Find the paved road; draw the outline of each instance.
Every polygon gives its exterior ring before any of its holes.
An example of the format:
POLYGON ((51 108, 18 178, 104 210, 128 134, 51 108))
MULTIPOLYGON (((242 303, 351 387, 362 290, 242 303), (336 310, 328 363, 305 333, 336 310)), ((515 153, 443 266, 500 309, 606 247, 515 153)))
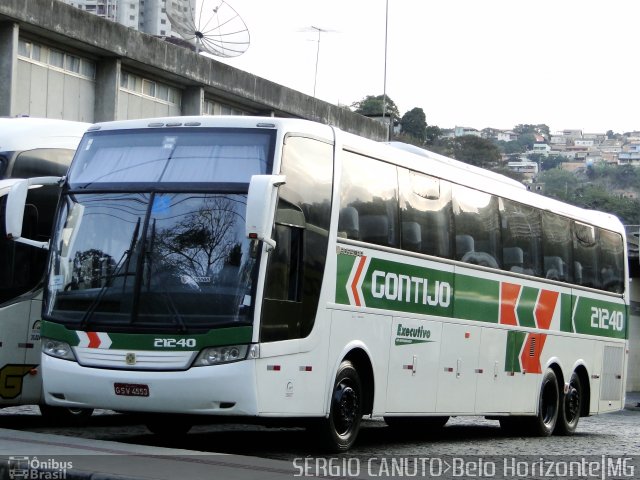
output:
MULTIPOLYGON (((409 437, 393 430, 380 420, 365 421, 358 442, 345 458, 349 456, 376 457, 381 455, 392 456, 440 456, 447 455, 498 456, 507 454, 548 456, 561 454, 574 456, 587 455, 637 455, 640 450, 640 406, 618 412, 581 419, 576 435, 569 437, 531 438, 507 435, 498 427, 498 422, 476 417, 453 417, 444 429, 436 433, 417 434, 409 437)), ((265 458, 292 461, 297 458, 324 456, 307 433, 300 429, 273 429, 251 425, 204 424, 195 426, 189 435, 180 438, 162 439, 151 435, 135 416, 118 414, 108 411, 97 411, 85 427, 58 426, 49 424, 31 406, 0 410, 0 428, 12 429, 112 441, 133 444, 242 455, 252 455, 265 458)))

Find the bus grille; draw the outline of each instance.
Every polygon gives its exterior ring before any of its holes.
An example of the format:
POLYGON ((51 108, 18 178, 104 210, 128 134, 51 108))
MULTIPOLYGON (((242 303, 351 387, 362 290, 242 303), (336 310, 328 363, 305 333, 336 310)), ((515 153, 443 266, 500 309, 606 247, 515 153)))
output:
POLYGON ((184 370, 190 367, 197 352, 193 351, 156 351, 122 350, 100 349, 95 348, 75 347, 74 351, 79 364, 83 366, 117 369, 136 370, 184 370))

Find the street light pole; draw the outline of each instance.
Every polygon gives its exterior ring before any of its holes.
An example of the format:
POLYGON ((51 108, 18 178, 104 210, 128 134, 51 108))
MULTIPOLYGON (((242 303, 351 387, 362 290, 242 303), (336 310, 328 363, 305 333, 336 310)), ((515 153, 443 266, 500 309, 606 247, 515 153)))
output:
MULTIPOLYGON (((383 95, 383 102, 382 117, 383 123, 386 123, 386 94, 387 72, 387 56, 388 34, 388 10, 389 2, 390 1, 386 0, 385 25, 385 39, 384 68, 383 95)), ((390 135, 391 121, 387 126, 387 141, 391 140, 390 139, 390 135)))

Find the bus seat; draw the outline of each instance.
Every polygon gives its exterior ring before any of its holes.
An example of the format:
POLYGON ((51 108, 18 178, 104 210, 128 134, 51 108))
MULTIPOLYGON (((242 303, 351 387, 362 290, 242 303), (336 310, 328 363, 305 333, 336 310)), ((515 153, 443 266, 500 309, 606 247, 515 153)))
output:
POLYGON ((464 234, 462 235, 456 235, 456 257, 459 261, 467 252, 473 252, 475 246, 473 237, 469 235, 464 234))
POLYGON ((362 215, 360 218, 360 239, 363 241, 385 246, 389 245, 389 222, 386 215, 379 214, 377 215, 362 215))
POLYGON ((421 226, 416 222, 412 222, 402 222, 402 248, 406 249, 411 251, 420 252, 422 243, 421 226))
POLYGON ((341 209, 339 217, 338 233, 338 237, 359 240, 359 215, 357 210, 353 207, 345 207, 341 209))
POLYGON ((545 276, 547 279, 558 280, 565 280, 564 264, 561 257, 555 256, 544 256, 544 264, 545 276))
POLYGON ((503 250, 503 265, 505 270, 509 270, 513 272, 522 273, 524 272, 523 265, 524 261, 524 257, 523 250, 519 247, 505 247, 503 250))
POLYGON ((583 271, 582 265, 579 261, 574 261, 574 282, 579 285, 583 285, 583 274, 582 269, 583 271))

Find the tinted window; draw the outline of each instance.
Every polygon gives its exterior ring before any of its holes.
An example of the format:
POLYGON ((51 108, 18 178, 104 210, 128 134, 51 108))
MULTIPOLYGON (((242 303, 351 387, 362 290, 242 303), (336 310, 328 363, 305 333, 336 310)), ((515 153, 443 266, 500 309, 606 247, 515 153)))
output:
POLYGON ((495 268, 499 268, 500 262, 500 228, 497 198, 491 195, 454 184, 453 191, 453 206, 455 226, 455 258, 461 261, 495 268))
POLYGON ((617 293, 621 293, 625 290, 623 289, 624 281, 624 243, 622 237, 618 234, 606 230, 598 229, 600 252, 599 262, 601 279, 600 278, 601 287, 606 290, 617 293))
POLYGON ((344 151, 343 156, 342 185, 338 234, 340 236, 384 246, 399 247, 398 210, 397 175, 395 166, 350 152, 344 151))
POLYGON ((574 281, 581 284, 582 278, 579 272, 580 268, 576 267, 577 263, 573 263, 571 220, 553 213, 544 211, 542 215, 543 239, 542 247, 543 255, 543 265, 542 276, 550 279, 566 281, 574 281))
POLYGON ((574 248, 575 282, 580 285, 596 288, 600 288, 600 282, 598 268, 598 250, 595 235, 595 227, 577 222, 574 222, 574 239, 573 244, 574 248))
POLYGON ((333 174, 333 145, 302 137, 288 137, 285 142, 281 172, 286 176, 286 183, 280 187, 273 236, 277 247, 270 253, 265 284, 265 300, 263 306, 260 337, 262 341, 273 341, 304 337, 310 333, 315 319, 326 261, 331 209, 331 198, 333 174))
POLYGON ((541 271, 540 264, 540 247, 542 232, 540 213, 537 209, 506 199, 500 199, 501 232, 502 238, 502 254, 503 258, 502 267, 506 270, 526 274, 539 276, 541 271))
POLYGON ((184 129, 134 130, 86 134, 78 150, 78 155, 69 172, 69 182, 73 188, 89 185, 95 186, 118 183, 201 183, 205 182, 228 183, 249 183, 251 175, 269 173, 273 131, 238 129, 184 129))
POLYGON ((69 166, 74 155, 75 151, 67 149, 39 149, 22 152, 14 159, 13 167, 10 173, 12 178, 27 178, 41 176, 62 176, 66 174, 69 166))
POLYGON ((399 169, 401 232, 401 245, 403 249, 450 259, 452 253, 451 240, 452 221, 451 186, 448 182, 416 172, 403 169, 399 169))

